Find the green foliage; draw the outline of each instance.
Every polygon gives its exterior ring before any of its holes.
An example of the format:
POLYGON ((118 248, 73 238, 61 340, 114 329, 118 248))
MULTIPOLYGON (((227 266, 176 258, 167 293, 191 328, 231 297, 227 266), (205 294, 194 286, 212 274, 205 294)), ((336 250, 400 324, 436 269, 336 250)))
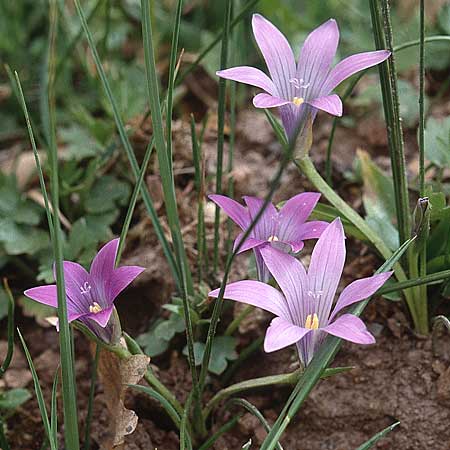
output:
POLYGON ((436 119, 431 117, 427 120, 425 132, 425 157, 437 166, 441 168, 445 168, 450 166, 450 117, 443 119, 436 119))
POLYGON ((40 222, 43 211, 41 207, 25 197, 19 190, 16 184, 16 179, 12 176, 8 177, 0 174, 0 248, 8 255, 33 254, 49 245, 48 233, 35 226, 40 222))
POLYGON ((30 392, 26 389, 20 388, 15 388, 17 389, 12 389, 4 392, 0 392, 0 411, 11 412, 19 407, 31 398, 30 392))
POLYGON ((398 234, 397 230, 393 224, 395 217, 395 208, 394 191, 392 181, 375 164, 367 153, 360 151, 359 158, 361 165, 362 177, 364 181, 363 201, 366 214, 366 220, 373 229, 383 238, 390 249, 393 250, 398 247, 398 234))
MULTIPOLYGON (((222 374, 226 369, 229 361, 233 361, 237 359, 238 355, 236 349, 237 341, 235 337, 229 336, 216 336, 212 344, 211 352, 211 356, 208 368, 210 372, 216 375, 222 374)), ((204 342, 194 342, 194 352, 196 365, 200 365, 204 356, 205 346, 204 342)), ((187 346, 183 350, 183 354, 187 356, 187 346)))

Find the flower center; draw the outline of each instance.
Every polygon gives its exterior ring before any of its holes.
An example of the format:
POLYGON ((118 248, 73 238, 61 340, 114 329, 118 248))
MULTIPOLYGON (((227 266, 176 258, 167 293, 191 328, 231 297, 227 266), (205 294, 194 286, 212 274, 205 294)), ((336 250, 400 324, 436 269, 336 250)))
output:
POLYGON ((296 106, 300 106, 304 103, 304 99, 301 97, 299 97, 295 96, 292 101, 292 103, 296 106))
POLYGON ((83 285, 84 286, 80 286, 81 295, 82 294, 88 294, 91 289, 91 288, 90 284, 86 281, 83 285))
POLYGON ((297 79, 299 78, 292 78, 288 81, 297 89, 307 89, 310 85, 310 83, 305 83, 305 81, 303 78, 297 79))
POLYGON ((318 300, 323 295, 323 291, 318 291, 314 292, 310 290, 310 291, 307 292, 307 295, 315 300, 318 300))
POLYGON ((312 314, 314 315, 310 314, 308 315, 305 322, 305 328, 313 330, 315 330, 319 328, 319 321, 318 317, 316 313, 312 314))
POLYGON ((89 306, 89 309, 90 313, 96 314, 100 313, 103 309, 102 308, 97 302, 93 302, 93 304, 89 306))
POLYGON ((279 238, 275 235, 271 235, 270 237, 269 235, 268 242, 274 242, 279 241, 279 238))

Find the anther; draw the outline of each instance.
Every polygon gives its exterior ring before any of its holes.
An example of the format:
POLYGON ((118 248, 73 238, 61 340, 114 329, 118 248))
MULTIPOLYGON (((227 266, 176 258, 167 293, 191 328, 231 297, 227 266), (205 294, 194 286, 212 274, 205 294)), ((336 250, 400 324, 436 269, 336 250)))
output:
POLYGON ((90 313, 97 314, 101 312, 102 310, 102 308, 97 302, 93 302, 93 305, 90 305, 89 308, 90 313))

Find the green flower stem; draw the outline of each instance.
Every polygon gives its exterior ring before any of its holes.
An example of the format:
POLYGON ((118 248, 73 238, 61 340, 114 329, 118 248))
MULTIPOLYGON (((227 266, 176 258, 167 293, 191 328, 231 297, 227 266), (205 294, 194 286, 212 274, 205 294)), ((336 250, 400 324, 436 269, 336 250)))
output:
POLYGON ((446 270, 424 276, 402 282, 400 282, 390 285, 383 286, 382 288, 377 291, 377 295, 381 295, 393 292, 400 290, 422 285, 436 284, 441 283, 450 277, 450 270, 446 270))
POLYGON ((85 437, 83 449, 88 450, 90 449, 90 436, 92 419, 94 399, 98 365, 100 352, 100 345, 97 343, 95 347, 95 353, 94 358, 92 362, 91 375, 91 379, 89 395, 88 400, 88 407, 85 426, 85 437))
MULTIPOLYGON (((419 148, 419 187, 420 197, 425 197, 425 100, 424 102, 425 94, 425 0, 420 0, 420 28, 419 61, 419 136, 418 140, 419 148)), ((422 285, 416 289, 418 297, 417 302, 417 308, 420 320, 418 330, 424 334, 428 334, 429 330, 428 325, 428 307, 427 290, 426 285, 422 285)), ((426 276, 427 270, 427 248, 426 243, 423 243, 420 248, 415 262, 411 261, 418 269, 418 273, 420 277, 426 276)), ((427 213, 427 223, 425 232, 428 234, 429 226, 429 216, 427 213)))
MULTIPOLYGON (((328 184, 321 176, 314 166, 310 158, 306 155, 301 159, 295 161, 297 166, 308 179, 338 211, 356 227, 385 259, 389 259, 392 255, 391 250, 386 245, 381 237, 376 234, 363 218, 346 203, 328 184)), ((410 292, 406 291, 405 294, 406 301, 413 317, 414 323, 418 320, 413 299, 410 292)), ((403 282, 407 280, 406 274, 398 262, 394 267, 395 274, 399 282, 403 282)))
MULTIPOLYGON (((394 47, 394 52, 397 52, 403 50, 420 45, 421 39, 410 41, 402 44, 400 44, 394 47)), ((450 43, 450 36, 444 35, 435 35, 437 36, 432 36, 424 38, 424 43, 440 42, 444 42, 446 41, 450 43)))
MULTIPOLYGON (((301 368, 291 373, 268 376, 244 381, 232 385, 219 391, 206 405, 204 411, 204 415, 205 419, 209 416, 212 410, 223 400, 237 393, 248 390, 253 389, 276 385, 294 385, 298 382, 304 371, 301 368)), ((339 373, 352 369, 352 367, 341 367, 337 368, 326 369, 321 376, 323 379, 339 373)))

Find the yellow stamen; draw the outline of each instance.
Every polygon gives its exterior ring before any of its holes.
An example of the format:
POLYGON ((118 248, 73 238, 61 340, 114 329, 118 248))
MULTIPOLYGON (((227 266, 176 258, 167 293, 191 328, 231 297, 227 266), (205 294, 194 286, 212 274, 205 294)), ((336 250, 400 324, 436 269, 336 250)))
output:
POLYGON ((319 321, 318 317, 316 313, 312 314, 314 315, 310 314, 306 317, 305 328, 314 330, 319 328, 319 321))
POLYGON ((301 97, 294 97, 292 101, 293 104, 297 106, 299 106, 303 104, 304 103, 304 99, 301 97))
POLYGON ((94 302, 92 306, 91 304, 89 307, 90 314, 91 313, 97 314, 102 311, 102 307, 96 302, 94 302))
POLYGON ((268 238, 268 242, 280 241, 279 240, 279 239, 276 235, 272 235, 268 238))

